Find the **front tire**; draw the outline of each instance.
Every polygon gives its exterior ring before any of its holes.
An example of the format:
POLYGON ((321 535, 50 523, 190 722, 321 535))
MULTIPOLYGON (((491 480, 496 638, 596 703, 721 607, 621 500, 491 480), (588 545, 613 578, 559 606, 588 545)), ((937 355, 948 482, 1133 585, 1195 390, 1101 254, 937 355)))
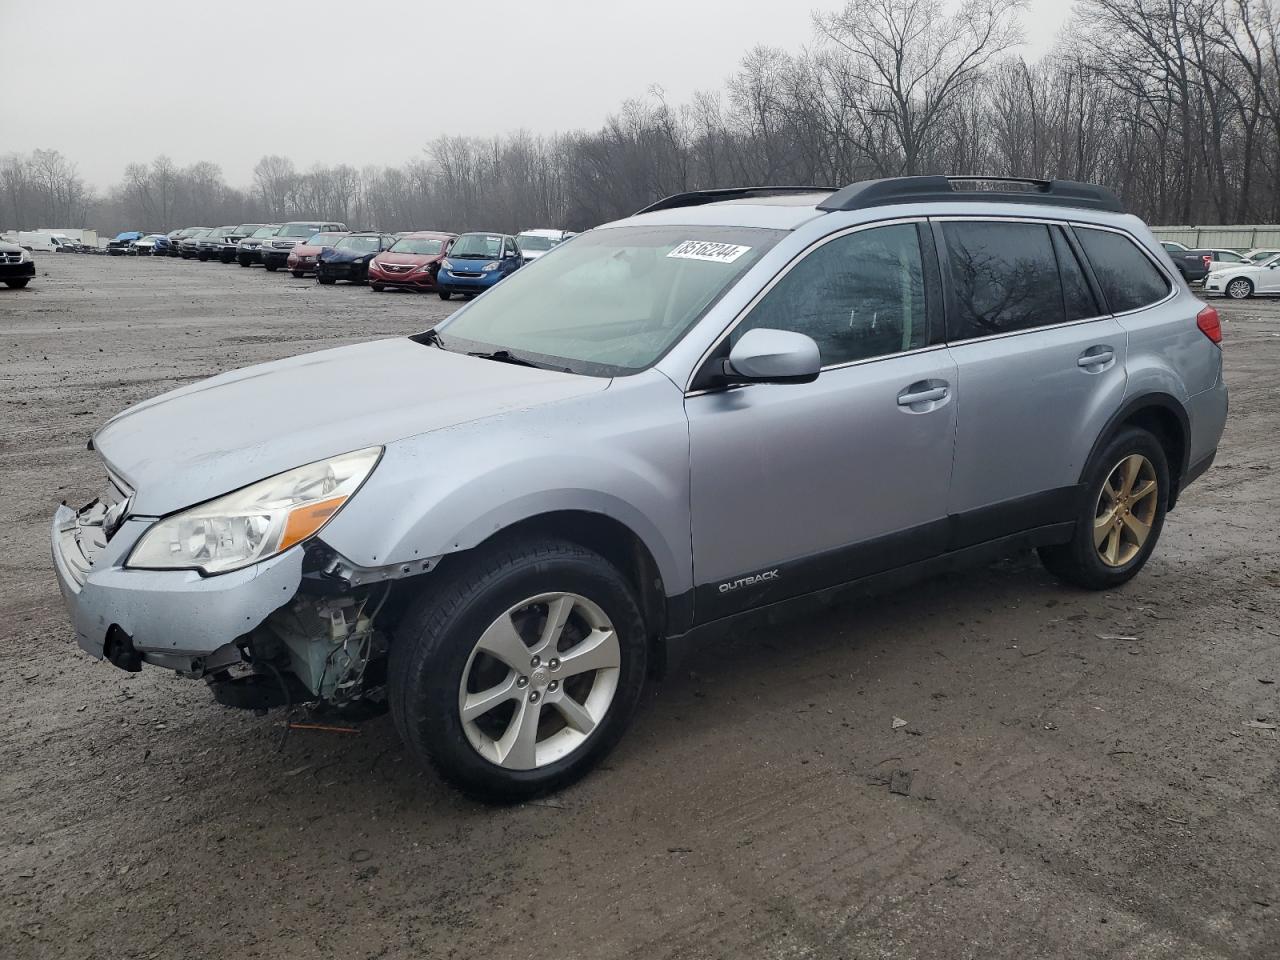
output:
POLYGON ((1252 282, 1246 278, 1237 278, 1229 283, 1226 288, 1226 293, 1229 298, 1238 300, 1247 299, 1253 295, 1254 289, 1252 282))
POLYGON ((381 284, 375 283, 371 283, 370 288, 371 292, 381 292, 386 288, 381 284))
POLYGON ((389 701, 395 724, 411 753, 463 791, 484 801, 512 802, 561 788, 588 773, 621 738, 639 701, 646 671, 647 641, 643 620, 628 582, 602 556, 575 544, 554 539, 523 540, 455 560, 456 568, 428 578, 425 594, 410 606, 396 630, 389 661, 389 701))
POLYGON ((271 263, 264 263, 265 269, 269 272, 277 272, 279 268, 277 264, 271 263))
POLYGON ((18 278, 5 281, 8 287, 15 289, 23 289, 28 285, 30 278, 18 278))
POLYGON ((317 275, 316 279, 318 284, 325 285, 332 285, 336 283, 335 278, 317 275))
POLYGON ((439 290, 438 293, 439 298, 444 301, 449 301, 452 296, 452 292, 445 290, 439 290))
POLYGON ((252 263, 250 260, 243 258, 237 258, 237 263, 238 261, 240 267, 245 268, 251 267, 252 263))
POLYGON ((298 270, 291 271, 293 277, 301 279, 305 276, 305 272, 298 270))
POLYGON ((1086 473, 1072 541, 1038 549, 1045 567, 1065 581, 1086 589, 1101 590, 1116 588, 1138 574, 1155 548, 1164 522, 1170 488, 1170 475, 1166 453, 1156 437, 1144 429, 1132 427, 1123 430, 1096 454, 1086 473))

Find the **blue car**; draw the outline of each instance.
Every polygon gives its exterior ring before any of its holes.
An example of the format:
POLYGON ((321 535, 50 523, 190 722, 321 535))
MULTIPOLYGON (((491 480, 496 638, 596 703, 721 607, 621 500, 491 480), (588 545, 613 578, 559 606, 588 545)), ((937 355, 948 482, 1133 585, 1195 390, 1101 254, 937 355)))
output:
POLYGON ((107 249, 107 253, 114 256, 125 255, 134 242, 142 238, 145 234, 140 231, 125 231, 120 233, 108 242, 107 249))
MULTIPOLYGON (((369 262, 379 253, 391 248, 397 239, 393 236, 370 231, 346 234, 332 246, 321 249, 316 261, 315 272, 317 283, 330 286, 339 280, 355 283, 367 283, 369 262)), ((319 234, 314 238, 319 246, 319 234)))
POLYGON ((154 256, 168 256, 173 244, 168 234, 160 234, 155 237, 152 247, 151 254, 154 256))
POLYGON ((523 265, 524 259, 514 236, 498 233, 474 232, 460 235, 454 242, 447 257, 441 263, 436 282, 439 295, 443 300, 449 300, 454 293, 469 297, 483 292, 523 265))

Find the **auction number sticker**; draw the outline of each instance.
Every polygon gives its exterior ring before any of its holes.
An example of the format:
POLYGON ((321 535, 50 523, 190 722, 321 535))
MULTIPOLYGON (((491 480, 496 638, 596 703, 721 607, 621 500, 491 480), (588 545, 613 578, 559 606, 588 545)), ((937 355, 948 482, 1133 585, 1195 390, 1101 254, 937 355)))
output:
POLYGON ((668 258, 688 259, 724 263, 733 263, 752 248, 748 246, 718 242, 693 240, 689 240, 680 244, 667 254, 668 258))

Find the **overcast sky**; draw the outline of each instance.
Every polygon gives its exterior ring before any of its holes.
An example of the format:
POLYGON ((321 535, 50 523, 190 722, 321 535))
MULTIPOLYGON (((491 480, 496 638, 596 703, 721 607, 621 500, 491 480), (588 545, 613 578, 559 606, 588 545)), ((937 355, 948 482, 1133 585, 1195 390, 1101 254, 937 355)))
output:
MULTIPOLYGON (((5 41, 0 73, 8 93, 0 113, 0 154, 55 147, 77 163, 87 180, 101 188, 119 181, 126 163, 166 153, 181 165, 208 159, 220 164, 229 183, 247 186, 256 160, 267 152, 288 155, 303 169, 315 163, 398 164, 416 155, 439 134, 487 135, 523 128, 536 132, 596 127, 627 98, 641 96, 655 83, 677 104, 699 89, 719 89, 747 49, 763 43, 795 51, 813 40, 810 9, 838 9, 839 0, 540 0, 488 0, 480 4, 308 0, 247 3, 199 3, 156 0, 0 0, 0 35, 5 41)), ((1070 0, 1030 0, 1025 55, 1032 60, 1050 49, 1070 10, 1070 0)))

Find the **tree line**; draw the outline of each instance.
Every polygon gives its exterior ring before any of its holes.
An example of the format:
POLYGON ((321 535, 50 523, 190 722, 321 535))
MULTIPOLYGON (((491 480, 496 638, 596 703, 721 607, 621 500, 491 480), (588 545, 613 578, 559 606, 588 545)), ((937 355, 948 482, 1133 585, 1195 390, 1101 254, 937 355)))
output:
POLYGON ((686 190, 742 184, 842 184, 861 179, 928 173, 967 173, 1092 181, 1112 186, 1132 211, 1154 223, 1280 223, 1280 0, 1080 0, 1052 53, 1031 64, 1016 54, 1025 0, 965 0, 950 14, 939 0, 850 0, 838 13, 813 15, 814 43, 798 53, 762 46, 748 52, 720 90, 698 93, 688 103, 671 103, 659 86, 624 104, 596 130, 539 135, 524 131, 488 138, 439 136, 402 166, 316 166, 302 171, 287 156, 267 155, 256 164, 252 184, 229 186, 214 161, 179 167, 166 156, 128 165, 121 183, 96 197, 67 159, 51 149, 0 158, 0 227, 86 225, 110 230, 314 218, 337 218, 355 227, 513 230, 533 226, 585 227, 627 215, 656 198, 686 190))

